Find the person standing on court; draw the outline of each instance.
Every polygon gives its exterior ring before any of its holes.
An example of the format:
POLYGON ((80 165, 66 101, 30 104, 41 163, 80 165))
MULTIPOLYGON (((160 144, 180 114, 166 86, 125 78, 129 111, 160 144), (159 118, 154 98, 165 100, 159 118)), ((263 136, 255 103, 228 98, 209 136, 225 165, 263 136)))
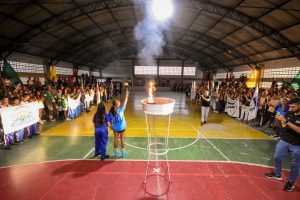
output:
POLYGON ((98 157, 96 156, 101 155, 101 160, 103 160, 109 158, 109 155, 106 154, 106 149, 108 138, 108 123, 107 116, 105 110, 105 106, 101 101, 98 105, 97 110, 93 118, 93 120, 95 131, 95 157, 98 157))
POLYGON ((129 94, 128 87, 126 87, 126 91, 124 103, 121 105, 120 101, 118 99, 114 99, 113 102, 113 104, 110 110, 109 117, 109 122, 111 123, 111 127, 114 133, 114 147, 115 157, 118 158, 120 152, 118 148, 118 140, 120 137, 121 143, 122 153, 122 157, 124 158, 126 157, 125 142, 125 130, 127 125, 126 124, 124 113, 128 99, 129 94))
POLYGON ((203 125, 207 123, 208 114, 210 109, 210 104, 211 98, 210 98, 208 90, 207 89, 204 93, 204 95, 201 95, 201 104, 202 102, 201 111, 201 125, 203 125))
POLYGON ((273 172, 265 174, 266 177, 271 179, 282 180, 281 174, 282 168, 282 162, 283 158, 287 156, 290 151, 292 159, 291 167, 291 171, 288 180, 282 189, 289 192, 293 190, 296 181, 299 173, 300 163, 300 98, 294 98, 289 101, 290 111, 283 115, 276 115, 276 119, 278 120, 280 126, 285 129, 280 140, 277 144, 274 156, 275 162, 275 167, 273 172))

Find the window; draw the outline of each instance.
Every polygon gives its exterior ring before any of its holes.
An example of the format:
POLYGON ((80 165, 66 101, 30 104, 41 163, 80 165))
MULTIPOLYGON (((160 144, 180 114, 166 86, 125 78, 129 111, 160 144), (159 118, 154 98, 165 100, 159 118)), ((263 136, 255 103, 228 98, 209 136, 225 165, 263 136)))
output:
POLYGON ((100 77, 100 73, 98 72, 93 71, 93 73, 92 71, 93 76, 98 77, 100 77))
POLYGON ((263 70, 263 74, 262 78, 294 78, 300 70, 300 67, 290 67, 286 68, 281 68, 271 69, 267 69, 263 70))
POLYGON ((159 69, 159 75, 177 75, 181 76, 182 68, 183 67, 176 67, 164 66, 160 66, 159 69))
POLYGON ((105 83, 106 81, 106 79, 97 79, 97 82, 100 83, 105 83))
POLYGON ((183 75, 186 76, 195 76, 196 74, 196 67, 184 67, 184 71, 183 75))
MULTIPOLYGON (((272 82, 261 82, 260 85, 261 83, 261 88, 262 88, 266 89, 271 88, 272 82)), ((277 84, 279 87, 279 89, 282 85, 282 82, 277 82, 277 84)))
MULTIPOLYGON (((244 74, 245 76, 246 74, 247 78, 249 78, 251 74, 251 71, 241 71, 237 72, 233 72, 233 75, 235 79, 241 78, 239 77, 244 74)), ((227 72, 223 73, 217 73, 216 75, 216 79, 226 79, 227 73, 227 72)), ((230 78, 230 73, 228 73, 228 78, 230 78)))
POLYGON ((251 71, 240 71, 238 72, 233 72, 234 77, 236 78, 240 78, 240 76, 244 74, 245 76, 246 74, 247 78, 249 78, 251 74, 251 71))
POLYGON ((88 74, 89 76, 89 71, 87 70, 78 70, 78 74, 79 76, 83 74, 88 74))
POLYGON ((261 82, 261 88, 262 88, 266 89, 271 87, 272 82, 261 82))
MULTIPOLYGON (((56 73, 59 75, 73 75, 73 69, 69 68, 57 67, 55 67, 56 73)), ((50 70, 51 72, 51 67, 50 70)))
MULTIPOLYGON (((227 75, 227 73, 217 73, 216 75, 216 79, 225 79, 227 75)), ((228 76, 229 76, 229 75, 228 74, 228 76)))
POLYGON ((43 74, 44 72, 44 70, 43 65, 37 64, 28 63, 13 61, 8 61, 8 62, 16 72, 34 73, 39 73, 43 74))
POLYGON ((157 66, 135 66, 134 69, 134 74, 137 75, 157 75, 157 66))

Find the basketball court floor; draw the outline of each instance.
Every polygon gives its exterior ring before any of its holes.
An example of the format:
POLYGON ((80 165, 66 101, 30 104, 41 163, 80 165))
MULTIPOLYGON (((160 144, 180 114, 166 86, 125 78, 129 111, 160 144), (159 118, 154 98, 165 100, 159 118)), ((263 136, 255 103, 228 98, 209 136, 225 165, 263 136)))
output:
MULTIPOLYGON (((161 187, 167 187, 165 195, 157 196, 151 196, 143 183, 148 155, 145 116, 142 110, 141 100, 146 97, 146 93, 142 91, 131 91, 129 101, 125 113, 127 123, 126 136, 127 158, 114 158, 113 153, 113 135, 110 130, 107 151, 111 158, 102 162, 99 158, 94 158, 94 133, 92 121, 95 109, 89 113, 83 113, 76 119, 64 122, 46 123, 41 134, 18 145, 14 145, 11 151, 0 150, 0 187, 1 199, 137 199, 141 200, 156 199, 300 199, 300 180, 297 181, 295 189, 289 193, 281 190, 287 178, 290 167, 291 157, 286 158, 283 163, 285 170, 283 174, 283 181, 277 181, 264 178, 264 174, 272 170, 274 153, 276 142, 269 136, 225 115, 210 112, 207 125, 200 126, 200 118, 199 105, 185 98, 184 93, 166 92, 160 92, 157 96, 173 98, 176 100, 174 111, 171 117, 169 146, 170 150, 168 154, 172 183, 161 187)), ((157 187, 164 184, 159 180, 155 184, 148 186, 148 190, 162 189, 157 187)), ((158 122, 156 127, 159 133, 165 130, 158 122)))

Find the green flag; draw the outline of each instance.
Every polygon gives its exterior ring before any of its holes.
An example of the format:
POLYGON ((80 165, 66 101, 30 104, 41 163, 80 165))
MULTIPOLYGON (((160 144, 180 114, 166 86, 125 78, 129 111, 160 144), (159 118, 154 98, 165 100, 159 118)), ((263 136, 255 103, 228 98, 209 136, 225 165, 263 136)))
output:
POLYGON ((298 90, 300 83, 300 70, 295 77, 293 79, 291 83, 291 85, 295 88, 293 89, 298 90))
POLYGON ((12 67, 7 61, 7 60, 4 59, 3 63, 3 67, 2 76, 3 78, 7 78, 11 79, 12 86, 13 85, 14 85, 19 82, 22 83, 22 82, 19 77, 18 75, 12 67))

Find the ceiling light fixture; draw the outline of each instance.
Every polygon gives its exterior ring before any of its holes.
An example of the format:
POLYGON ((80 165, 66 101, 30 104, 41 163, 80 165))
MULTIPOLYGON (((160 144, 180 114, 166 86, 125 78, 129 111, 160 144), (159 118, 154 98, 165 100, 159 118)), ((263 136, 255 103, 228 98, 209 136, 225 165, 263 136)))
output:
POLYGON ((152 12, 155 18, 160 21, 164 21, 169 18, 171 17, 174 8, 171 0, 152 0, 152 12))

